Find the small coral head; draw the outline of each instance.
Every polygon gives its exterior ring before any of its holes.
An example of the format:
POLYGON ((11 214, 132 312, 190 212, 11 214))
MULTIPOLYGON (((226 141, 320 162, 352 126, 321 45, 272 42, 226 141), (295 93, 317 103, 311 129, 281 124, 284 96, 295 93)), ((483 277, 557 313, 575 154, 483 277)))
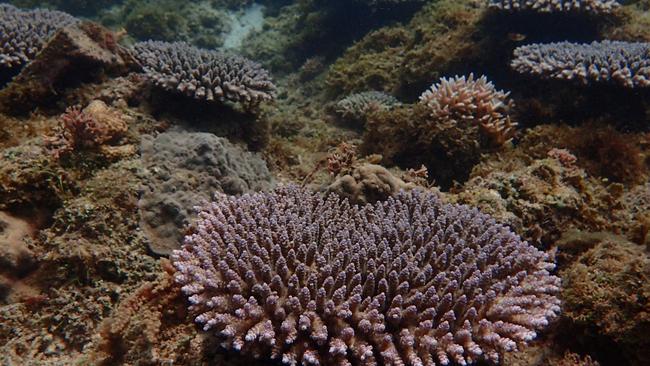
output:
POLYGON ((401 192, 397 197, 370 205, 355 206, 333 194, 326 197, 295 186, 286 186, 269 193, 250 194, 237 197, 223 195, 203 208, 192 233, 186 237, 184 246, 172 254, 176 280, 189 300, 190 308, 203 330, 215 333, 225 347, 256 356, 281 360, 284 364, 323 365, 406 365, 467 364, 483 359, 498 362, 502 352, 517 351, 559 314, 559 279, 548 272, 554 268, 548 255, 523 242, 507 228, 496 223, 492 218, 466 206, 443 204, 435 194, 417 191, 401 192))

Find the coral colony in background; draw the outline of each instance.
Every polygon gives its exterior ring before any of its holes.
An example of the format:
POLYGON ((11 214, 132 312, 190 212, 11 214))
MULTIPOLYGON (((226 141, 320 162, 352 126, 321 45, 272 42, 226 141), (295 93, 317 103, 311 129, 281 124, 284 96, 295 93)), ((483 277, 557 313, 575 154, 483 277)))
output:
POLYGON ((242 57, 225 55, 218 52, 199 49, 183 42, 169 43, 148 41, 136 44, 134 48, 136 57, 142 64, 147 75, 157 85, 168 90, 177 91, 198 99, 240 102, 247 106, 254 106, 273 98, 275 87, 271 81, 267 71, 257 64, 242 57))
POLYGON ((650 365, 650 105, 650 2, 599 0, 302 0, 298 1, 248 0, 12 0, 0 5, 0 365, 236 365, 246 364, 408 366, 460 365, 565 366, 650 365))
POLYGON ((547 255, 531 246, 488 216, 468 207, 444 204, 433 194, 414 191, 400 194, 381 203, 359 207, 331 195, 327 198, 293 185, 271 192, 234 197, 220 196, 202 209, 192 234, 186 237, 184 248, 173 253, 172 260, 178 271, 176 279, 183 287, 198 322, 207 331, 216 332, 223 340, 223 346, 259 357, 270 357, 291 365, 378 365, 406 365, 467 364, 483 359, 498 362, 502 353, 514 351, 535 337, 560 311, 558 297, 560 279, 548 273, 554 266, 547 255))
POLYGON ((79 20, 64 12, 45 10, 41 9, 31 10, 22 10, 6 4, 0 4, 0 67, 15 67, 20 66, 32 60, 57 29, 73 24, 79 21, 79 20))

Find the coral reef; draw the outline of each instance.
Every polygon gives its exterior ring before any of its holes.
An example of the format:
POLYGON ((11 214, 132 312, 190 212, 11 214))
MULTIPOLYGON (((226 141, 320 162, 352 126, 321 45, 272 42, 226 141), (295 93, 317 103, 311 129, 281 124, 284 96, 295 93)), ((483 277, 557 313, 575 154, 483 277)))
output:
POLYGON ((546 44, 533 44, 519 47, 514 52, 515 57, 510 66, 519 73, 540 76, 546 78, 573 80, 586 84, 594 82, 610 82, 630 88, 643 87, 650 87, 650 62, 647 56, 650 52, 650 43, 614 41, 596 41, 589 44, 582 44, 566 42, 561 42, 546 44))
MULTIPOLYGON (((650 245, 650 109, 645 58, 638 56, 650 39, 650 0, 611 1, 383 0, 2 0, 17 7, 59 9, 85 20, 59 27, 15 33, 14 27, 59 13, 0 5, 0 155, 0 365, 267 365, 282 362, 333 364, 497 364, 517 366, 600 365, 640 366, 648 364, 648 249, 650 245), (178 55, 168 74, 186 77, 167 89, 150 78, 132 45, 144 40, 181 41, 206 50, 228 48, 273 71, 273 87, 251 103, 238 91, 211 102, 175 88, 184 81, 197 90, 217 81, 214 68, 184 67, 178 55), (610 50, 561 55, 588 63, 567 83, 574 70, 555 76, 515 72, 509 63, 516 48, 565 41, 588 48, 593 40, 612 46, 610 50), (187 275, 185 262, 164 257, 183 244, 197 276, 187 275), (39 44, 20 56, 5 51, 26 37, 39 44), (509 325, 508 319, 529 319, 524 310, 540 321, 538 327, 509 325), (540 277, 556 284, 561 276, 562 290, 535 286, 540 277), (370 89, 390 106, 362 99, 370 89), (211 273, 200 293, 190 294, 205 273, 211 273), (208 242, 221 240, 229 245, 211 247, 208 242), (552 257, 557 258, 557 272, 550 272, 552 257), (533 294, 523 299, 517 285, 533 294), (499 337, 482 332, 491 325, 499 337), (276 181, 287 185, 270 193, 276 181)), ((150 59, 163 70, 163 60, 150 59)))
POLYGON ((20 66, 31 61, 58 29, 77 23, 79 20, 68 14, 58 11, 41 9, 29 10, 22 10, 7 4, 0 4, 0 67, 13 67, 20 66))
POLYGON ((547 272, 554 267, 549 256, 527 244, 488 216, 466 206, 443 205, 434 194, 412 191, 373 205, 353 206, 333 195, 326 199, 296 186, 287 186, 273 192, 231 197, 220 195, 216 201, 204 206, 192 233, 187 236, 184 247, 172 254, 172 261, 178 272, 175 277, 192 304, 190 308, 205 331, 216 332, 224 347, 260 357, 270 357, 291 364, 406 364, 465 363, 485 359, 498 362, 502 353, 515 350, 535 337, 559 313, 559 300, 555 297, 560 280, 547 272))
POLYGON ((183 42, 169 43, 150 41, 139 43, 134 46, 134 55, 142 65, 148 77, 157 85, 167 90, 179 92, 194 98, 210 101, 223 101, 227 100, 240 103, 249 108, 257 106, 262 102, 274 99, 275 87, 271 81, 268 72, 259 65, 245 58, 197 48, 183 42))
POLYGON ((401 104, 397 99, 390 95, 383 92, 373 91, 368 91, 349 95, 337 102, 335 108, 336 113, 342 117, 343 119, 355 122, 363 122, 366 115, 372 111, 379 110, 389 110, 401 104))
POLYGON ((366 90, 375 90, 384 91, 399 97, 415 97, 432 79, 447 74, 471 72, 466 67, 467 63, 475 62, 479 65, 491 56, 485 52, 492 47, 486 44, 490 38, 483 34, 477 34, 476 30, 483 14, 483 9, 471 0, 442 0, 428 3, 405 25, 390 25, 371 31, 349 48, 331 66, 327 76, 327 86, 338 95, 345 95, 366 90), (458 60, 463 60, 464 64, 459 64, 458 60))
POLYGON ((512 11, 522 11, 527 10, 545 13, 560 12, 584 12, 596 14, 607 14, 611 13, 621 5, 617 0, 489 0, 489 6, 496 9, 512 11))
POLYGON ((454 180, 462 181, 468 176, 471 169, 479 161, 481 153, 501 148, 514 136, 516 123, 508 116, 515 105, 506 93, 498 90, 484 77, 476 79, 471 75, 467 77, 444 78, 421 95, 419 105, 407 105, 389 110, 381 110, 371 111, 366 118, 366 127, 362 149, 363 153, 376 153, 382 155, 386 164, 396 164, 406 168, 414 168, 424 164, 438 184, 444 187, 450 187, 454 180))
POLYGON ((184 230, 190 222, 193 207, 210 198, 215 192, 224 192, 228 194, 236 194, 272 188, 272 179, 264 161, 258 156, 248 152, 224 139, 208 133, 165 132, 155 137, 149 136, 144 138, 140 147, 144 168, 142 193, 139 204, 142 227, 149 239, 149 249, 159 255, 167 255, 181 244, 184 230))
POLYGON ((516 149, 506 151, 483 161, 474 168, 468 181, 458 191, 458 195, 453 198, 459 202, 473 205, 507 223, 532 244, 545 247, 551 246, 563 233, 571 229, 620 232, 628 230, 629 218, 617 218, 624 210, 622 205, 623 185, 615 183, 608 184, 597 178, 591 177, 577 164, 582 161, 569 152, 556 149, 549 150, 549 146, 562 146, 562 138, 571 138, 551 129, 539 129, 529 130, 516 149), (539 142, 540 135, 555 140, 539 142))

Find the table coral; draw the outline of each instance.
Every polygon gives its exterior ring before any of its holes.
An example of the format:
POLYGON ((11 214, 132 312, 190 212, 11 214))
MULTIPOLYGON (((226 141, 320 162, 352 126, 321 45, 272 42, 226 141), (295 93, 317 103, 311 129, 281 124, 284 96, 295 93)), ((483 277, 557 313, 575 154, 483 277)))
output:
POLYGON ((604 40, 586 44, 563 42, 544 44, 534 44, 518 47, 514 52, 514 59, 511 63, 511 67, 518 72, 548 78, 571 80, 575 80, 585 84, 590 84, 594 82, 608 82, 615 83, 628 88, 637 88, 650 87, 650 61, 648 57, 650 50, 650 43, 614 41, 604 40))
POLYGON ((184 42, 169 43, 152 41, 137 43, 134 47, 134 55, 142 65, 147 76, 158 86, 168 90, 178 92, 200 100, 213 101, 226 101, 238 102, 247 107, 253 107, 258 105, 262 102, 274 99, 275 87, 271 81, 268 72, 258 64, 243 57, 225 54, 219 52, 196 48, 184 42))
POLYGON ((608 14, 612 12, 620 6, 619 2, 615 0, 489 0, 489 6, 497 9, 511 11, 522 11, 526 10, 544 13, 563 12, 583 12, 597 14, 608 14))

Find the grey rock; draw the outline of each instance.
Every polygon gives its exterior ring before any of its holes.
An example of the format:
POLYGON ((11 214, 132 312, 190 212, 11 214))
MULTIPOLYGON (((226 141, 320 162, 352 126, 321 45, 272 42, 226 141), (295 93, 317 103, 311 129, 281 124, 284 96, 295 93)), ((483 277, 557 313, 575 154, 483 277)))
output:
POLYGON ((185 229, 194 213, 194 207, 210 199, 217 191, 232 195, 273 188, 273 180, 265 162, 257 155, 247 151, 223 138, 207 133, 166 132, 155 137, 145 136, 141 143, 141 153, 144 168, 142 194, 139 204, 141 219, 141 226, 149 239, 151 252, 161 255, 168 255, 174 249, 180 247, 185 229))

